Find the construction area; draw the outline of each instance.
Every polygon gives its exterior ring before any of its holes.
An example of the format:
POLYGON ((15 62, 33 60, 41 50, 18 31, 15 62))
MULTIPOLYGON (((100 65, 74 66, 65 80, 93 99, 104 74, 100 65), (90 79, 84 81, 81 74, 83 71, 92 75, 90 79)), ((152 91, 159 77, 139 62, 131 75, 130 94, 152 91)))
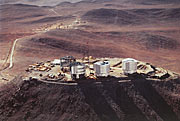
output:
MULTIPOLYGON (((170 71, 164 70, 166 69, 156 67, 148 63, 146 63, 130 58, 122 59, 124 58, 95 58, 91 56, 82 58, 83 59, 77 59, 72 56, 66 56, 59 59, 56 59, 52 61, 42 62, 31 65, 29 65, 29 68, 25 71, 29 74, 28 75, 25 80, 34 79, 44 82, 48 83, 67 84, 71 85, 76 85, 78 81, 86 79, 90 79, 95 81, 99 79, 100 78, 107 78, 111 77, 118 78, 125 78, 129 76, 134 76, 139 75, 144 77, 147 79, 160 81, 178 78, 178 75, 170 71)), ((124 81, 128 81, 130 80, 126 80, 124 81)))
POLYGON ((56 29, 66 29, 64 30, 69 29, 77 29, 81 27, 81 29, 83 25, 87 25, 88 22, 84 21, 83 22, 80 18, 76 18, 73 22, 72 20, 72 24, 71 22, 64 23, 60 22, 52 24, 47 24, 39 28, 34 30, 36 33, 41 32, 45 32, 56 29))

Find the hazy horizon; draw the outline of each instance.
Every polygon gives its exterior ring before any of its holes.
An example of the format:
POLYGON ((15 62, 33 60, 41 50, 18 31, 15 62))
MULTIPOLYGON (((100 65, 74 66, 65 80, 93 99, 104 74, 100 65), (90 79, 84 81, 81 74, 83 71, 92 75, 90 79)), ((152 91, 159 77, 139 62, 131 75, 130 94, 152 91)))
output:
POLYGON ((59 4, 63 2, 69 2, 73 3, 83 1, 87 1, 85 0, 53 0, 49 1, 35 0, 0 0, 0 4, 19 4, 17 3, 26 4, 34 5, 43 6, 54 6, 59 4))

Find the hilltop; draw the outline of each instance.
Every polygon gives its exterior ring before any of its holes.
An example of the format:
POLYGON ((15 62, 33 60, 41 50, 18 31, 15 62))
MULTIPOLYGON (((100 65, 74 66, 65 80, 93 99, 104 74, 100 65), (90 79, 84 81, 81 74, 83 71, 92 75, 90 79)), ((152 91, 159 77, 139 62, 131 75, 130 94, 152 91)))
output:
POLYGON ((141 121, 180 121, 180 81, 179 77, 180 69, 180 36, 179 31, 180 7, 179 0, 102 0, 72 1, 62 2, 58 0, 53 0, 49 1, 45 0, 26 1, 22 0, 6 0, 1 2, 0 11, 1 15, 0 20, 0 80, 0 120, 5 121, 21 121, 25 120, 30 121, 34 120, 38 121, 42 120, 77 121, 132 121, 136 120, 141 121), (121 73, 121 64, 116 64, 117 67, 111 69, 111 76, 104 78, 90 79, 92 78, 86 78, 76 82, 65 82, 61 80, 61 77, 53 79, 49 79, 57 76, 57 72, 54 76, 50 72, 59 71, 59 65, 48 72, 45 71, 51 69, 49 64, 53 59, 57 59, 69 55, 73 55, 74 57, 81 58, 92 55, 95 58, 105 58, 112 59, 116 58, 119 62, 123 58, 135 58, 144 64, 138 66, 138 73, 134 75, 128 76, 121 73))
POLYGON ((3 120, 13 121, 17 120, 19 121, 28 120, 26 121, 35 120, 39 120, 37 121, 46 120, 69 121, 73 120, 84 121, 84 120, 91 121, 130 121, 134 120, 143 121, 180 121, 179 113, 180 114, 179 106, 180 108, 180 99, 179 94, 180 90, 179 86, 180 78, 173 79, 159 80, 147 79, 142 76, 135 75, 133 76, 117 78, 114 77, 100 78, 96 80, 89 79, 85 79, 77 81, 78 85, 70 85, 46 83, 36 79, 24 79, 20 76, 16 78, 11 82, 5 86, 1 87, 0 98, 1 103, 0 106, 0 119, 3 120))

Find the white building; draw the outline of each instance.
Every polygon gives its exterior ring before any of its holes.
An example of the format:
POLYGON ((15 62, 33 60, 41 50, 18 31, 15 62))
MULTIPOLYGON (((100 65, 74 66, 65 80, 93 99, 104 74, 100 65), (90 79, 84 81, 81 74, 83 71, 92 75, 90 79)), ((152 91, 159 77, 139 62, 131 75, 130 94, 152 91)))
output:
POLYGON ((126 74, 132 74, 137 72, 137 60, 130 58, 125 58, 127 59, 123 59, 122 62, 122 69, 125 75, 126 74))
POLYGON ((54 59, 51 63, 51 64, 56 65, 60 65, 60 59, 54 59))
POLYGON ((70 67, 72 68, 70 68, 71 70, 71 75, 72 79, 79 79, 85 77, 85 75, 86 69, 85 64, 83 64, 79 62, 75 62, 73 63, 72 63, 70 67))
POLYGON ((107 77, 109 75, 110 69, 110 65, 108 61, 100 61, 95 63, 94 62, 93 68, 94 66, 95 75, 99 77, 107 77))

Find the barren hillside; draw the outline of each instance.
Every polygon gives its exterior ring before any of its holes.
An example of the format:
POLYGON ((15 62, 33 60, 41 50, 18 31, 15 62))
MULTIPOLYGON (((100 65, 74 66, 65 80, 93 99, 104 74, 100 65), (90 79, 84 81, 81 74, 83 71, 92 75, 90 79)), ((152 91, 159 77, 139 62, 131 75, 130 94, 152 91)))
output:
POLYGON ((163 82, 147 81, 140 77, 136 78, 129 78, 133 81, 129 82, 119 83, 118 80, 129 80, 127 79, 120 79, 112 78, 97 80, 103 83, 96 83, 91 80, 84 80, 77 85, 79 86, 65 86, 49 84, 40 83, 35 80, 28 80, 24 81, 20 78, 13 79, 13 83, 6 85, 3 90, 1 88, 0 99, 1 102, 0 107, 0 119, 3 121, 7 120, 10 121, 20 121, 25 120, 29 121, 34 120, 44 120, 69 121, 73 120, 84 121, 130 121, 134 120, 143 121, 179 121, 179 116, 180 112, 179 105, 180 98, 178 95, 180 90, 179 87, 179 80, 170 80, 166 82, 162 81, 163 82))
POLYGON ((23 0, 0 0, 0 7, 0 88, 0 120, 5 121, 21 121, 25 120, 30 121, 52 120, 67 121, 180 121, 180 79, 176 79, 162 80, 158 81, 145 79, 142 75, 123 78, 117 78, 113 77, 98 79, 96 81, 89 79, 79 81, 76 86, 72 86, 51 84, 47 84, 34 79, 22 79, 27 76, 25 71, 30 64, 34 63, 41 62, 59 58, 64 56, 71 55, 80 58, 88 56, 98 57, 133 58, 147 63, 151 63, 154 65, 176 73, 180 73, 180 4, 179 0, 92 0, 78 1, 69 0, 65 2, 60 0, 31 0, 27 1, 23 0))

